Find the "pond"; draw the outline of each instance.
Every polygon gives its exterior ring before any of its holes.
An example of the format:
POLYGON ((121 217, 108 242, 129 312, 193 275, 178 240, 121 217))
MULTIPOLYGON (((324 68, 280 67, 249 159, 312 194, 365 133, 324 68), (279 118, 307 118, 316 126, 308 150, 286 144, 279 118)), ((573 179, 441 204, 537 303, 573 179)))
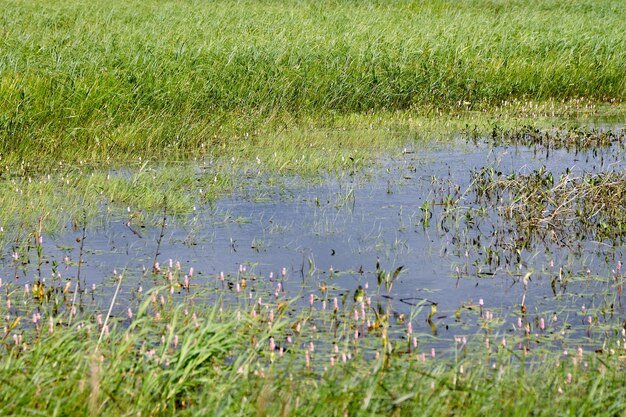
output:
POLYGON ((40 263, 34 248, 15 255, 13 246, 6 246, 0 277, 31 290, 42 275, 49 283, 77 276, 80 261, 80 307, 106 314, 120 274, 124 276, 112 312, 121 317, 141 293, 160 285, 182 300, 193 295, 194 302, 242 307, 296 299, 290 306, 294 314, 307 309, 331 312, 339 304, 363 318, 363 334, 375 327, 374 318, 365 320, 364 310, 388 314, 392 334, 403 339, 408 321, 422 333, 420 343, 440 347, 487 324, 498 337, 525 332, 553 334, 557 348, 573 343, 598 349, 610 328, 624 316, 620 287, 624 277, 626 222, 624 218, 626 179, 624 131, 606 127, 594 131, 541 133, 530 129, 500 141, 495 130, 492 138, 463 139, 427 150, 407 146, 399 157, 380 159, 374 166, 334 176, 311 185, 304 179, 287 177, 271 181, 252 180, 233 195, 199 206, 183 221, 170 219, 165 211, 165 227, 143 228, 135 222, 132 207, 126 218, 104 216, 100 226, 85 229, 84 241, 80 228, 44 238, 40 263))

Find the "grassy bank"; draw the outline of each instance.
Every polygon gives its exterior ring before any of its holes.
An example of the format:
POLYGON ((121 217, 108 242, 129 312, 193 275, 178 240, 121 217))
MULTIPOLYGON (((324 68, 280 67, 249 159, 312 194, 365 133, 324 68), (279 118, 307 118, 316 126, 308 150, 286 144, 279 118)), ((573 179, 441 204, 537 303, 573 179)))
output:
MULTIPOLYGON (((606 336, 604 350, 586 351, 566 336, 568 323, 549 324, 545 332, 536 328, 533 317, 523 318, 528 334, 519 329, 502 335, 492 329, 500 319, 481 319, 473 337, 447 341, 447 346, 434 350, 422 348, 426 324, 412 317, 415 333, 406 324, 397 326, 380 318, 380 328, 367 330, 364 319, 352 319, 352 311, 359 308, 350 301, 336 310, 323 310, 319 301, 295 314, 286 300, 279 299, 245 305, 245 294, 239 299, 240 310, 194 302, 195 289, 183 297, 169 295, 168 287, 138 296, 126 306, 116 306, 117 315, 109 316, 106 305, 96 312, 83 314, 74 307, 89 299, 88 292, 78 298, 61 283, 49 283, 47 296, 39 296, 38 290, 24 293, 18 286, 5 284, 9 293, 0 308, 13 321, 0 343, 0 383, 0 412, 4 415, 39 413, 54 415, 320 415, 329 416, 376 415, 482 415, 491 412, 501 415, 579 415, 620 416, 625 410, 623 376, 623 338, 606 336), (393 341, 389 339, 393 326, 401 329, 393 341), (54 304, 59 303, 59 312, 51 313, 54 304)), ((593 324, 594 337, 613 332, 615 326, 593 324)), ((369 308, 365 313, 368 319, 379 320, 369 308)))
POLYGON ((29 0, 1 3, 0 28, 0 155, 6 160, 45 164, 60 160, 127 160, 139 157, 172 158, 215 151, 234 142, 246 144, 255 134, 276 132, 296 126, 340 127, 355 114, 362 125, 393 117, 397 111, 409 118, 476 109, 496 111, 508 102, 521 100, 527 109, 538 102, 545 106, 546 113, 567 111, 563 101, 583 98, 583 107, 597 102, 623 100, 626 94, 626 41, 623 35, 624 10, 620 1, 564 1, 500 2, 485 1, 383 2, 159 2, 113 1, 105 4, 73 1, 50 2, 29 0))

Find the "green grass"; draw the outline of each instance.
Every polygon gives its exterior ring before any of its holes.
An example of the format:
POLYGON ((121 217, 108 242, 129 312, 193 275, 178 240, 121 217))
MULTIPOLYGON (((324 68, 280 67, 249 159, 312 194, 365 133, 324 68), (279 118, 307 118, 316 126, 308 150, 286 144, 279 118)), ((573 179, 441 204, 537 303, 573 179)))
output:
POLYGON ((340 126, 347 116, 360 115, 362 124, 372 113, 385 119, 400 111, 411 117, 472 108, 494 110, 507 101, 546 103, 559 113, 565 107, 560 101, 583 98, 586 103, 624 100, 626 93, 626 39, 623 35, 624 8, 620 1, 441 1, 351 2, 347 1, 213 2, 118 1, 98 3, 67 0, 56 2, 26 0, 0 3, 0 155, 6 160, 45 164, 55 160, 126 160, 139 157, 176 158, 182 155, 213 153, 233 141, 244 143, 255 133, 273 133, 292 126, 340 126))
MULTIPOLYGON (((207 307, 193 296, 169 297, 167 288, 161 288, 164 298, 141 295, 129 303, 134 315, 127 319, 124 304, 117 305, 118 317, 107 317, 105 305, 100 319, 90 309, 73 317, 71 307, 75 303, 71 291, 64 295, 61 281, 58 293, 53 291, 44 300, 24 293, 18 286, 4 284, 19 312, 0 306, 2 313, 23 318, 0 342, 0 414, 5 415, 31 414, 60 415, 325 415, 398 415, 433 416, 497 414, 515 416, 594 415, 605 416, 620 415, 625 412, 622 338, 605 337, 606 348, 601 352, 582 351, 566 336, 508 334, 506 347, 488 323, 481 323, 466 348, 457 346, 453 340, 432 359, 430 352, 419 349, 406 353, 406 344, 386 341, 385 330, 370 331, 355 344, 351 335, 358 324, 351 319, 352 302, 339 310, 340 330, 333 333, 330 312, 322 312, 318 302, 313 310, 302 308, 296 313, 280 308, 281 300, 267 302, 261 307, 252 305, 221 309, 219 303, 207 307), (34 325, 29 322, 31 313, 42 311, 42 320, 34 325), (571 351, 565 355, 557 346, 570 343, 571 351), (517 343, 533 346, 528 353, 517 347, 517 343), (270 352, 270 337, 274 338, 277 349, 270 352), (277 313, 269 326, 269 310, 277 313), (51 309, 58 302, 60 311, 53 313, 51 309), (316 344, 315 351, 310 351, 310 341, 316 344), (287 349, 280 355, 279 345, 287 349), (342 355, 351 354, 344 363, 342 355), (338 353, 330 346, 338 345, 338 353)), ((428 339, 418 332, 426 325, 414 320, 420 342, 428 339)))

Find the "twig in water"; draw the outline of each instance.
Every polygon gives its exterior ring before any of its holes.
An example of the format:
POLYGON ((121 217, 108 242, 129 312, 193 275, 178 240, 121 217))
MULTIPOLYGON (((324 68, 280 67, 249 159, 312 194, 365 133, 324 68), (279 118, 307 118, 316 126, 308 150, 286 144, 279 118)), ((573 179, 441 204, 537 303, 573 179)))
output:
POLYGON ((83 217, 82 236, 80 239, 80 244, 78 264, 77 271, 77 279, 78 291, 80 292, 81 290, 80 279, 81 268, 83 261, 84 246, 84 242, 86 237, 86 210, 83 210, 83 217))
POLYGON ((152 269, 154 274, 159 273, 157 263, 158 265, 158 257, 160 254, 160 249, 161 243, 163 238, 166 225, 167 217, 167 203, 166 198, 164 198, 163 219, 162 221, 160 234, 157 240, 157 246, 154 258, 153 265, 152 269))

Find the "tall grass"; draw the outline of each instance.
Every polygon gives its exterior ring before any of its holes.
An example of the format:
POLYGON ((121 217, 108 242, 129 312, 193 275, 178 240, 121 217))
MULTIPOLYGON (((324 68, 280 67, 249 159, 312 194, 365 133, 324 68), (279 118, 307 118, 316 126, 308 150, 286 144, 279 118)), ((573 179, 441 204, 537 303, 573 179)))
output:
POLYGON ((592 101, 623 100, 626 93, 626 39, 623 35, 624 8, 621 1, 488 1, 484 0, 367 2, 329 1, 200 2, 130 1, 97 2, 24 0, 16 2, 1 1, 0 28, 0 154, 18 158, 122 159, 131 155, 167 156, 216 147, 236 133, 279 130, 282 126, 304 120, 316 122, 342 115, 495 106, 512 99, 548 101, 583 97, 592 101))
POLYGON ((549 345, 552 336, 508 336, 510 347, 497 342, 497 335, 488 330, 466 348, 453 347, 442 357, 433 358, 417 349, 411 353, 397 346, 377 357, 361 350, 371 339, 379 352, 385 352, 380 332, 370 332, 358 345, 350 340, 355 324, 349 317, 351 305, 339 313, 348 323, 334 337, 322 330, 325 322, 318 305, 312 312, 283 313, 277 310, 276 318, 268 322, 268 308, 278 307, 271 302, 254 315, 255 305, 242 311, 213 305, 194 304, 193 299, 179 301, 166 295, 165 301, 151 300, 151 294, 132 304, 133 316, 119 314, 109 326, 91 313, 81 314, 72 322, 70 305, 62 306, 56 315, 45 308, 61 295, 54 293, 43 307, 27 295, 22 299, 19 288, 12 288, 11 298, 23 308, 35 312, 43 309, 43 319, 32 325, 24 312, 1 306, 4 314, 22 316, 22 323, 8 331, 0 342, 0 414, 5 415, 43 414, 48 415, 312 415, 317 416, 374 415, 520 415, 620 415, 624 412, 623 355, 622 342, 607 337, 608 349, 594 353, 580 350, 567 353, 538 347, 528 353, 515 344, 535 344, 534 337, 549 345), (339 342, 340 353, 335 354, 331 346, 339 342), (318 344, 315 351, 309 350, 309 340, 318 344), (275 350, 271 350, 271 336, 276 340, 275 350), (292 336, 292 343, 286 341, 286 335, 292 336), (341 358, 351 352, 347 360, 341 358))

